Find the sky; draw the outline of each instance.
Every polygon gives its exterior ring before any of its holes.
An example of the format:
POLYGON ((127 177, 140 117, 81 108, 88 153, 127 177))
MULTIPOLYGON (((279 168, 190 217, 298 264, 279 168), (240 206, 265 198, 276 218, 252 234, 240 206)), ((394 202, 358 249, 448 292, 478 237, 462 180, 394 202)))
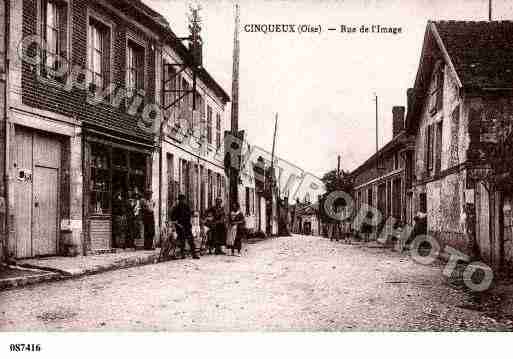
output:
MULTIPOLYGON (((275 113, 278 113, 277 155, 320 177, 328 171, 336 168, 339 154, 343 170, 353 170, 375 152, 375 108, 374 95, 378 95, 378 135, 380 148, 392 138, 392 106, 406 106, 406 90, 413 85, 418 66, 424 33, 428 20, 488 20, 488 0, 302 0, 290 1, 240 0, 240 96, 239 127, 246 130, 249 142, 270 150, 272 146, 275 113), (276 33, 244 32, 245 24, 308 24, 321 27, 321 33, 276 33), (401 34, 347 33, 326 30, 329 26, 340 29, 341 25, 358 27, 376 25, 402 28, 401 34)), ((234 1, 206 1, 142 0, 167 18, 174 32, 179 36, 187 36, 187 11, 189 3, 200 4, 203 21, 204 65, 207 70, 226 91, 231 94, 232 61, 234 22, 234 1)), ((493 20, 513 20, 513 0, 493 0, 493 20)))

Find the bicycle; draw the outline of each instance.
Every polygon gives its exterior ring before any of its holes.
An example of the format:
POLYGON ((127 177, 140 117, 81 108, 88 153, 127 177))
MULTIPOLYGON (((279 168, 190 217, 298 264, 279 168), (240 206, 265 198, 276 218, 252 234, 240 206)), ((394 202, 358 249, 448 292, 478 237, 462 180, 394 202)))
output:
POLYGON ((176 253, 178 245, 178 241, 177 240, 178 236, 176 230, 176 223, 170 222, 163 226, 160 233, 160 239, 161 245, 158 262, 161 262, 167 260, 176 258, 176 253))

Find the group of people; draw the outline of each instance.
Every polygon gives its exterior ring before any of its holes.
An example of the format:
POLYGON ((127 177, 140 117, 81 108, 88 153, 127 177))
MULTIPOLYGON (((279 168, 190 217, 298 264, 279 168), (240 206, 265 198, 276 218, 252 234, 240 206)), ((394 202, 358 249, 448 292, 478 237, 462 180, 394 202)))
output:
POLYGON ((155 225, 154 212, 154 204, 151 199, 152 195, 151 191, 147 191, 143 197, 136 187, 134 189, 129 191, 127 196, 124 196, 122 191, 118 191, 114 197, 112 205, 113 225, 113 230, 115 246, 121 248, 132 248, 137 249, 137 242, 143 240, 144 249, 149 250, 154 248, 155 225))
POLYGON ((209 252, 220 255, 227 254, 223 251, 223 247, 229 248, 234 256, 236 251, 240 256, 242 247, 242 239, 245 234, 245 218, 241 211, 239 203, 234 203, 229 215, 226 215, 224 206, 221 198, 217 198, 214 206, 208 209, 202 219, 197 211, 192 211, 186 199, 186 195, 180 194, 178 198, 178 202, 171 212, 170 219, 175 225, 177 235, 177 239, 180 250, 181 258, 186 258, 185 249, 186 243, 188 243, 193 259, 200 259, 199 251, 195 243, 204 232, 207 237, 207 244, 209 252))

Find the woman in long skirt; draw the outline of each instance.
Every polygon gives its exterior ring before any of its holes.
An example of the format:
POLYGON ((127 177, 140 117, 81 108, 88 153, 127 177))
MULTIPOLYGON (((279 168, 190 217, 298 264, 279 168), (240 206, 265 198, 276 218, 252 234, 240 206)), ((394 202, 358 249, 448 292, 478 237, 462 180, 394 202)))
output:
POLYGON ((240 205, 237 203, 235 203, 232 210, 230 214, 230 226, 234 228, 234 231, 230 235, 234 237, 233 239, 233 244, 231 247, 231 251, 232 255, 235 255, 235 250, 237 250, 239 257, 241 253, 242 239, 245 234, 245 219, 243 214, 240 210, 240 205))

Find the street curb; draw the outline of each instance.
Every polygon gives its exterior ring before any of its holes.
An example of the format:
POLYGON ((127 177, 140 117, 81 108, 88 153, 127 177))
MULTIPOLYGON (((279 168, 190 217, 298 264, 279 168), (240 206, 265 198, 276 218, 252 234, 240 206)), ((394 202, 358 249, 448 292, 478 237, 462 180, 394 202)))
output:
POLYGON ((158 253, 143 257, 138 257, 126 258, 110 264, 103 264, 94 266, 90 268, 86 268, 75 270, 60 270, 55 268, 26 264, 18 264, 17 266, 21 268, 30 269, 43 270, 50 273, 46 273, 32 276, 18 277, 12 278, 0 281, 0 291, 14 288, 18 288, 33 284, 57 280, 72 279, 90 275, 99 274, 105 272, 158 263, 159 254, 158 253))
POLYGON ((29 285, 57 280, 61 279, 63 277, 57 273, 42 273, 40 274, 33 274, 35 275, 17 277, 0 280, 0 291, 28 286, 29 285))

